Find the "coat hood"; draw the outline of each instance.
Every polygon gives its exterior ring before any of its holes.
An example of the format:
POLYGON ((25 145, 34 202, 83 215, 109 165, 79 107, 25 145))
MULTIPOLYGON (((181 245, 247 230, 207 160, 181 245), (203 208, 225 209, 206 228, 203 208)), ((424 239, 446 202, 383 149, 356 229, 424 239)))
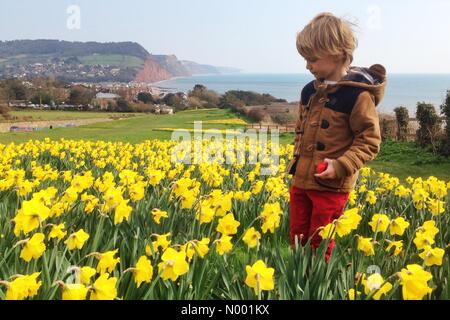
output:
MULTIPOLYGON (((373 95, 375 104, 377 106, 383 98, 387 81, 385 68, 380 64, 374 64, 368 68, 364 67, 358 67, 354 66, 350 67, 346 76, 345 76, 334 85, 327 85, 330 87, 349 86, 358 87, 366 89, 373 95)), ((319 79, 315 85, 317 87, 323 84, 323 79, 319 79)))

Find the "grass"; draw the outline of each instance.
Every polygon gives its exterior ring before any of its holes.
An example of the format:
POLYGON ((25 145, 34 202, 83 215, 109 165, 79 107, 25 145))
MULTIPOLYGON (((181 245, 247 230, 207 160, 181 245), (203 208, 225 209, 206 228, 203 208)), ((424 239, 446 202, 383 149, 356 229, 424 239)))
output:
MULTIPOLYGON (((47 110, 16 110, 9 113, 12 117, 17 117, 17 119, 11 120, 5 120, 4 118, 0 118, 0 123, 10 122, 31 121, 61 120, 91 119, 96 118, 105 118, 123 116, 123 113, 105 112, 93 112, 71 111, 47 110)), ((140 114, 134 114, 136 116, 140 114)))
POLYGON ((427 179, 431 174, 443 180, 450 181, 450 158, 447 158, 436 156, 431 152, 418 147, 414 142, 406 142, 386 141, 381 145, 381 150, 376 159, 368 165, 375 170, 393 174, 399 178, 403 179, 409 176, 420 176, 427 179))
MULTIPOLYGON (((130 67, 132 68, 141 67, 144 63, 143 59, 134 56, 117 54, 94 54, 90 55, 80 56, 77 57, 83 64, 88 65, 107 65, 121 67, 130 67)), ((41 54, 37 55, 21 54, 22 55, 11 56, 0 59, 0 66, 8 64, 22 64, 45 63, 52 58, 57 57, 64 59, 68 57, 61 57, 56 54, 41 54)))
MULTIPOLYGON (((419 147, 413 142, 384 141, 381 146, 381 149, 375 160, 371 161, 366 165, 377 171, 391 174, 402 180, 410 176, 417 177, 419 176, 425 179, 432 175, 438 178, 446 181, 450 181, 450 158, 446 158, 434 155, 432 152, 425 150, 419 147)), ((293 143, 294 139, 294 133, 280 134, 280 135, 280 143, 284 144, 289 143, 293 143)))
MULTIPOLYGON (((30 140, 41 139, 48 137, 54 140, 59 140, 60 138, 73 139, 115 141, 123 141, 131 143, 137 143, 150 139, 171 139, 172 132, 168 131, 152 130, 160 128, 180 128, 193 129, 193 122, 236 118, 236 114, 229 110, 219 109, 205 109, 179 112, 173 115, 143 115, 124 120, 98 123, 78 127, 66 128, 60 128, 30 132, 0 133, 0 143, 8 143, 13 142, 18 143, 30 140)), ((380 153, 374 161, 369 162, 368 166, 375 170, 391 174, 405 180, 408 176, 428 178, 431 174, 442 180, 450 181, 450 159, 435 156, 430 152, 417 147, 413 142, 400 142, 386 141, 382 143, 380 153)), ((210 124, 204 123, 202 129, 228 129, 245 128, 241 125, 210 124)), ((52 111, 36 111, 36 117, 54 117, 71 114, 71 112, 57 111, 52 115, 52 111)), ((96 116, 105 117, 109 113, 73 112, 74 119, 81 117, 91 118, 96 116)), ((281 133, 279 139, 281 144, 293 143, 294 138, 293 133, 281 133)))
POLYGON ((112 54, 108 55, 98 54, 89 55, 78 57, 81 62, 86 65, 106 65, 122 67, 129 67, 133 68, 142 66, 145 62, 143 60, 137 57, 126 55, 112 54))
MULTIPOLYGON (((233 118, 237 117, 232 111, 221 109, 209 109, 207 110, 194 110, 179 112, 173 115, 157 115, 151 114, 118 121, 97 123, 83 126, 68 128, 57 128, 50 130, 44 130, 33 132, 0 133, 0 143, 8 143, 13 142, 18 143, 30 140, 49 138, 55 140, 62 138, 69 139, 99 140, 112 141, 123 141, 133 143, 138 143, 150 139, 170 139, 172 133, 168 131, 153 131, 153 129, 162 128, 194 128, 192 122, 203 120, 215 120, 233 118)), ((228 129, 243 128, 243 125, 207 124, 203 124, 203 129, 228 129)))

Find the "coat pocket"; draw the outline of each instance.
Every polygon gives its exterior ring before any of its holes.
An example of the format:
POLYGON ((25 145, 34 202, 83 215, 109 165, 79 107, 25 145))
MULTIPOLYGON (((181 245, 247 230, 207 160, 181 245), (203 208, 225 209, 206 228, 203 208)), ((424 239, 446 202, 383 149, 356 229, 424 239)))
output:
POLYGON ((299 157, 294 157, 288 164, 286 168, 286 171, 288 174, 295 175, 297 166, 299 159, 299 157))
POLYGON ((323 159, 316 159, 314 162, 314 170, 313 175, 316 182, 320 185, 329 188, 334 189, 338 189, 342 188, 346 179, 346 177, 331 179, 326 179, 320 178, 315 176, 316 172, 317 165, 321 162, 323 162, 323 159))

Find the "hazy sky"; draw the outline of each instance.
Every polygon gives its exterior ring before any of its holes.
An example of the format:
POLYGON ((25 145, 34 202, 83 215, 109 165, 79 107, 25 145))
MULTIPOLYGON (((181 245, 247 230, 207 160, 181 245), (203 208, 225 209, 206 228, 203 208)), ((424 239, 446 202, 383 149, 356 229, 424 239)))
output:
POLYGON ((359 45, 355 53, 354 65, 368 66, 374 63, 383 63, 391 73, 450 73, 450 24, 449 20, 450 0, 375 0, 371 1, 353 0, 203 0, 148 0, 38 0, 0 0, 0 40, 25 39, 56 39, 74 41, 137 41, 152 54, 174 54, 180 59, 215 65, 242 68, 245 72, 270 73, 306 73, 304 60, 298 55, 295 45, 296 33, 319 12, 328 11, 357 23, 359 27, 357 31, 359 45))

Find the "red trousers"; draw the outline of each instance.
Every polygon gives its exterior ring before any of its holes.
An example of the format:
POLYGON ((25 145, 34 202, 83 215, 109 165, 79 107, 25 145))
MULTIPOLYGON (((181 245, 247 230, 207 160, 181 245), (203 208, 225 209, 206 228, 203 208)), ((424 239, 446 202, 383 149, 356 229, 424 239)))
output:
MULTIPOLYGON (((341 216, 344 208, 348 199, 349 193, 340 193, 329 191, 307 190, 297 188, 292 186, 290 190, 290 240, 291 246, 295 247, 295 237, 297 236, 299 244, 305 245, 310 237, 311 239, 311 246, 315 249, 319 246, 322 240, 317 229, 330 223, 341 216)), ((326 252, 326 260, 328 261, 331 255, 332 250, 335 242, 331 240, 326 252)))

